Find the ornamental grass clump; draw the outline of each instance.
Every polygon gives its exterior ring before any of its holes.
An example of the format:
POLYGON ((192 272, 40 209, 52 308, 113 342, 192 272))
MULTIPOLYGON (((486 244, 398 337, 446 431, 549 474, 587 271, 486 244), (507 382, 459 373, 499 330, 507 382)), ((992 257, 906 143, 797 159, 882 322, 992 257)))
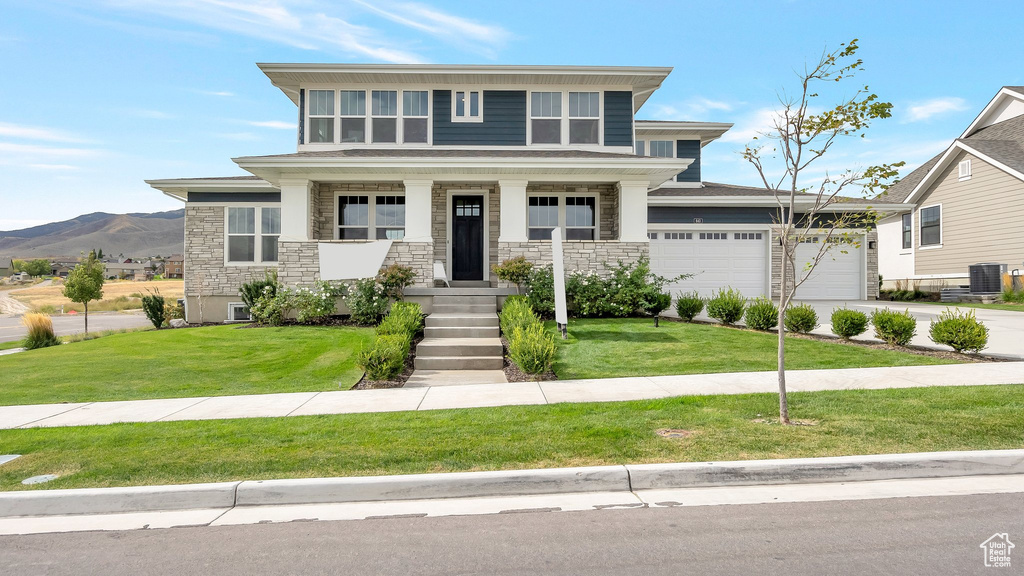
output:
POLYGON ((539 321, 523 327, 516 327, 509 339, 509 356, 519 369, 528 374, 539 376, 549 371, 552 366, 556 349, 553 335, 544 330, 543 326, 539 321))
POLYGON ((867 315, 859 311, 844 308, 840 308, 833 311, 831 318, 832 332, 836 335, 843 339, 848 340, 865 332, 868 324, 868 319, 867 315))
POLYGON ((764 297, 759 297, 752 302, 748 307, 745 314, 745 322, 748 327, 756 330, 765 331, 769 331, 775 328, 778 324, 778 317, 779 311, 772 301, 764 297))
POLYGON ((704 300, 695 292, 683 293, 679 294, 676 301, 676 313, 684 320, 689 322, 703 310, 705 305, 704 300))
POLYGON ((707 302, 707 312, 710 317, 718 320, 722 323, 728 325, 734 324, 743 317, 744 312, 746 305, 746 301, 741 293, 729 287, 718 291, 707 302))
POLYGON ((886 308, 882 310, 876 310, 872 312, 871 319, 876 337, 891 345, 906 346, 916 333, 916 321, 908 311, 900 312, 886 308))
POLYGON ((938 319, 931 322, 929 336, 933 342, 950 346, 957 352, 961 353, 967 351, 978 353, 987 346, 988 336, 988 328, 981 322, 977 320, 973 310, 965 313, 948 308, 940 314, 938 319))
POLYGON ((23 341, 23 347, 30 350, 52 346, 60 344, 59 339, 55 336, 51 319, 48 315, 33 313, 23 315, 21 322, 28 330, 27 334, 23 341))
POLYGON ((424 321, 421 307, 418 303, 395 302, 386 317, 376 328, 376 334, 380 335, 391 334, 403 334, 413 338, 422 331, 424 321))
POLYGON ((356 365, 365 372, 367 379, 375 381, 384 381, 393 380, 399 376, 403 371, 410 346, 410 339, 405 334, 387 334, 378 336, 371 347, 363 349, 357 356, 356 365))
POLYGON ((510 339, 515 329, 527 326, 539 322, 528 301, 523 296, 511 296, 504 301, 499 319, 499 325, 503 334, 510 339))
POLYGON ((787 331, 798 333, 808 333, 818 327, 818 317, 816 312, 812 306, 806 303, 798 306, 792 306, 787 309, 784 316, 784 325, 787 331))

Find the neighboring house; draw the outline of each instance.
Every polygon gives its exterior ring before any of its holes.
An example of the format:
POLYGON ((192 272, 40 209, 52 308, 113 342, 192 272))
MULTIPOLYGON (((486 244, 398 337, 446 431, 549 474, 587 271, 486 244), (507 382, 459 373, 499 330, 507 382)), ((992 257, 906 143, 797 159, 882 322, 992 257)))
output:
POLYGON ((66 277, 68 274, 79 262, 79 258, 63 257, 50 258, 50 276, 66 277))
POLYGON ((968 266, 978 263, 1008 264, 1008 272, 1018 268, 1024 274, 1024 86, 1008 86, 1002 88, 981 113, 947 149, 912 172, 890 189, 884 199, 888 203, 906 202, 913 210, 888 216, 880 221, 878 228, 880 251, 879 271, 887 282, 906 279, 920 281, 925 288, 969 285, 968 266))
POLYGON ((8 258, 2 258, 0 261, 0 278, 5 278, 9 276, 13 273, 13 264, 12 259, 8 258))
POLYGON ((104 274, 107 279, 130 279, 138 281, 153 279, 153 271, 151 262, 125 262, 123 263, 109 263, 105 264, 105 270, 104 274))
POLYGON ((174 278, 178 279, 183 278, 184 272, 184 257, 180 254, 175 254, 168 257, 164 263, 165 275, 166 278, 174 278))
MULTIPOLYGON (((562 228, 566 269, 605 272, 605 265, 650 256, 653 270, 668 277, 691 272, 696 277, 672 285, 673 292, 694 289, 705 294, 731 284, 749 297, 778 294, 781 246, 772 231, 776 202, 765 190, 702 182, 701 148, 722 136, 732 124, 635 120, 636 114, 672 69, 648 67, 301 64, 259 64, 262 71, 297 107, 296 153, 234 158, 248 176, 155 180, 147 183, 186 204, 184 271, 187 320, 197 322, 200 295, 205 322, 225 320, 239 308, 238 286, 274 267, 285 286, 308 285, 318 278, 337 280, 373 275, 381 265, 397 263, 412 267, 420 294, 433 293, 435 264, 456 287, 501 287, 491 266, 518 255, 540 264, 551 261, 550 232, 562 228)), ((799 292, 803 298, 863 299, 877 296, 875 233, 864 231, 859 245, 832 259, 799 292)), ((866 210, 864 205, 846 204, 844 210, 866 210)), ((805 238, 809 246, 820 237, 805 238)))

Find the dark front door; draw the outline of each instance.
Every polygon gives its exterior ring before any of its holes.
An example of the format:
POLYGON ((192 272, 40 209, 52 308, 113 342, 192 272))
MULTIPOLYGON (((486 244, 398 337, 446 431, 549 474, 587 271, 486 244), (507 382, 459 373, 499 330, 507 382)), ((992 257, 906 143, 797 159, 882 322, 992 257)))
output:
POLYGON ((453 216, 452 229, 453 240, 452 247, 452 279, 458 281, 483 281, 483 251, 484 231, 483 196, 475 195, 473 196, 452 196, 452 212, 453 216))

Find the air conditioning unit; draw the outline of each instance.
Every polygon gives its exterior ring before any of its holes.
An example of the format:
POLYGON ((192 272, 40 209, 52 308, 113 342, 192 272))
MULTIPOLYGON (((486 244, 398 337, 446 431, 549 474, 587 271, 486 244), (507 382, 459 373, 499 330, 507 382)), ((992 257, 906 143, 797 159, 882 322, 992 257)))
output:
POLYGON ((1002 290, 1002 278, 1007 272, 1007 265, 995 263, 980 263, 969 266, 970 290, 971 294, 985 294, 1000 293, 1002 290))

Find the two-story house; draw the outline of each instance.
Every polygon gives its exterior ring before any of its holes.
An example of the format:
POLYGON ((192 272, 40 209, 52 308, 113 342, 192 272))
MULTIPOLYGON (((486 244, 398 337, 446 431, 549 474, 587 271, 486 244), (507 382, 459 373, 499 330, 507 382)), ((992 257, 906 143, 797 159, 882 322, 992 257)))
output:
POLYGON ((181 279, 184 275, 184 256, 180 254, 175 254, 168 257, 167 258, 164 264, 164 277, 171 279, 181 279))
MULTIPOLYGON (((604 264, 650 256, 654 270, 662 275, 696 274, 671 289, 709 291, 729 285, 752 297, 777 293, 780 247, 772 235, 775 200, 763 189, 706 183, 701 180, 700 150, 732 127, 722 123, 641 121, 635 116, 672 69, 651 67, 308 64, 259 64, 260 69, 297 107, 297 152, 233 159, 250 176, 155 180, 147 183, 186 204, 185 274, 187 319, 196 321, 197 296, 203 295, 205 321, 239 318, 238 286, 274 266, 285 285, 306 285, 317 279, 345 279, 373 275, 383 264, 400 263, 416 271, 416 285, 424 295, 435 286, 435 268, 454 286, 500 287, 491 266, 520 254, 537 263, 551 262, 551 230, 562 229, 567 270, 604 270, 604 264)), ((804 298, 863 299, 878 294, 874 232, 866 232, 866 242, 829 262, 824 273, 800 289, 804 298)), ((867 208, 849 203, 848 211, 867 208)))

